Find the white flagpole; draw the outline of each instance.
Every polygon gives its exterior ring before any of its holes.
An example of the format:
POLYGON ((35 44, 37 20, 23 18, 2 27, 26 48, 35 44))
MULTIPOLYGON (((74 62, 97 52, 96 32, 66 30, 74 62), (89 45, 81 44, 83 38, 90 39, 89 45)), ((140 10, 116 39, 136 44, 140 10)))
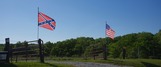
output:
MULTIPOLYGON (((37 39, 39 39, 39 26, 38 24, 37 33, 37 39)), ((39 17, 39 6, 38 9, 38 16, 36 17, 39 17)), ((40 21, 36 22, 39 23, 39 22, 40 21)), ((39 19, 38 18, 38 20, 39 20, 39 19)))
POLYGON ((107 21, 105 21, 105 38, 106 36, 106 27, 107 21))

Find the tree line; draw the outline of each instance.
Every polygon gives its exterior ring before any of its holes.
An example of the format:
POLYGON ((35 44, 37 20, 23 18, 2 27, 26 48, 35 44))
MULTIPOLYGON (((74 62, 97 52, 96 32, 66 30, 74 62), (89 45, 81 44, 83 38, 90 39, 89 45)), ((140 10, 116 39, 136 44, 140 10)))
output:
MULTIPOLYGON (((44 51, 46 56, 57 57, 92 57, 93 55, 93 50, 97 51, 102 50, 104 49, 104 45, 106 45, 107 49, 107 53, 108 57, 117 58, 121 58, 123 53, 122 51, 124 47, 126 51, 126 58, 150 58, 161 59, 161 30, 155 34, 153 34, 149 32, 143 32, 127 34, 122 36, 118 36, 114 38, 114 40, 111 39, 107 37, 105 38, 99 38, 95 39, 91 37, 80 37, 73 39, 68 39, 63 41, 59 41, 55 43, 50 42, 50 41, 45 43, 44 46, 44 51)), ((21 46, 22 42, 16 42, 18 43, 12 45, 21 46)), ((103 52, 101 52, 96 54, 98 54, 98 56, 103 56, 103 52)), ((2 44, 0 47, 3 47, 2 44)))
MULTIPOLYGON (((122 57, 122 49, 125 48, 126 50, 126 58, 154 58, 161 59, 161 29, 158 33, 154 34, 147 32, 133 33, 115 37, 114 40, 111 39, 107 37, 105 38, 99 38, 95 39, 91 37, 79 37, 75 39, 68 39, 64 41, 60 41, 55 43, 47 42, 45 44, 45 54, 47 55, 59 57, 92 57, 92 53, 93 49, 99 50, 104 48, 102 47, 105 45, 107 45, 107 55, 110 57, 114 58, 118 58, 122 57)), ((102 55, 104 53, 99 53, 99 55, 102 55)))

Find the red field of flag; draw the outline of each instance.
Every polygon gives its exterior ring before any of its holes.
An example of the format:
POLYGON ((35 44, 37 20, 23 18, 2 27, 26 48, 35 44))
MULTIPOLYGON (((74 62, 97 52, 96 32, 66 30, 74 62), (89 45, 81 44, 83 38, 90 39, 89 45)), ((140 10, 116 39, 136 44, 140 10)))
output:
POLYGON ((38 26, 45 28, 49 30, 54 30, 56 26, 56 23, 54 19, 53 19, 41 12, 39 12, 38 15, 38 26))

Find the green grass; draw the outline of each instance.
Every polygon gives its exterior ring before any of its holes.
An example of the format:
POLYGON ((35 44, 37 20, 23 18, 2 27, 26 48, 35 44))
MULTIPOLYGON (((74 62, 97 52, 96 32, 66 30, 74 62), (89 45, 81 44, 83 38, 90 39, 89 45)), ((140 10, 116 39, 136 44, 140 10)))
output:
POLYGON ((90 59, 92 60, 79 60, 77 61, 86 62, 90 62, 103 63, 108 63, 122 66, 128 66, 141 67, 161 67, 161 60, 157 59, 124 59, 126 60, 120 59, 115 59, 101 60, 94 60, 90 59))
POLYGON ((0 67, 73 67, 75 66, 64 64, 50 63, 46 63, 32 62, 18 62, 16 63, 0 63, 0 67))
POLYGON ((124 59, 126 60, 120 59, 110 59, 114 61, 112 62, 113 64, 122 65, 130 66, 139 67, 161 67, 161 60, 155 59, 124 59))

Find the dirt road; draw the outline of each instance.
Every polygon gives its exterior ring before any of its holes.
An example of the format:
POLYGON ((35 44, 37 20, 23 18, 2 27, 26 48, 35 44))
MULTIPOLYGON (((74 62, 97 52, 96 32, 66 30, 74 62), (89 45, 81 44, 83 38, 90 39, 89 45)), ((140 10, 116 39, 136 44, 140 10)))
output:
POLYGON ((121 66, 110 64, 97 63, 91 62, 80 62, 66 61, 61 61, 57 62, 59 61, 54 61, 54 63, 66 64, 70 64, 75 66, 78 67, 130 67, 128 66, 121 66))

